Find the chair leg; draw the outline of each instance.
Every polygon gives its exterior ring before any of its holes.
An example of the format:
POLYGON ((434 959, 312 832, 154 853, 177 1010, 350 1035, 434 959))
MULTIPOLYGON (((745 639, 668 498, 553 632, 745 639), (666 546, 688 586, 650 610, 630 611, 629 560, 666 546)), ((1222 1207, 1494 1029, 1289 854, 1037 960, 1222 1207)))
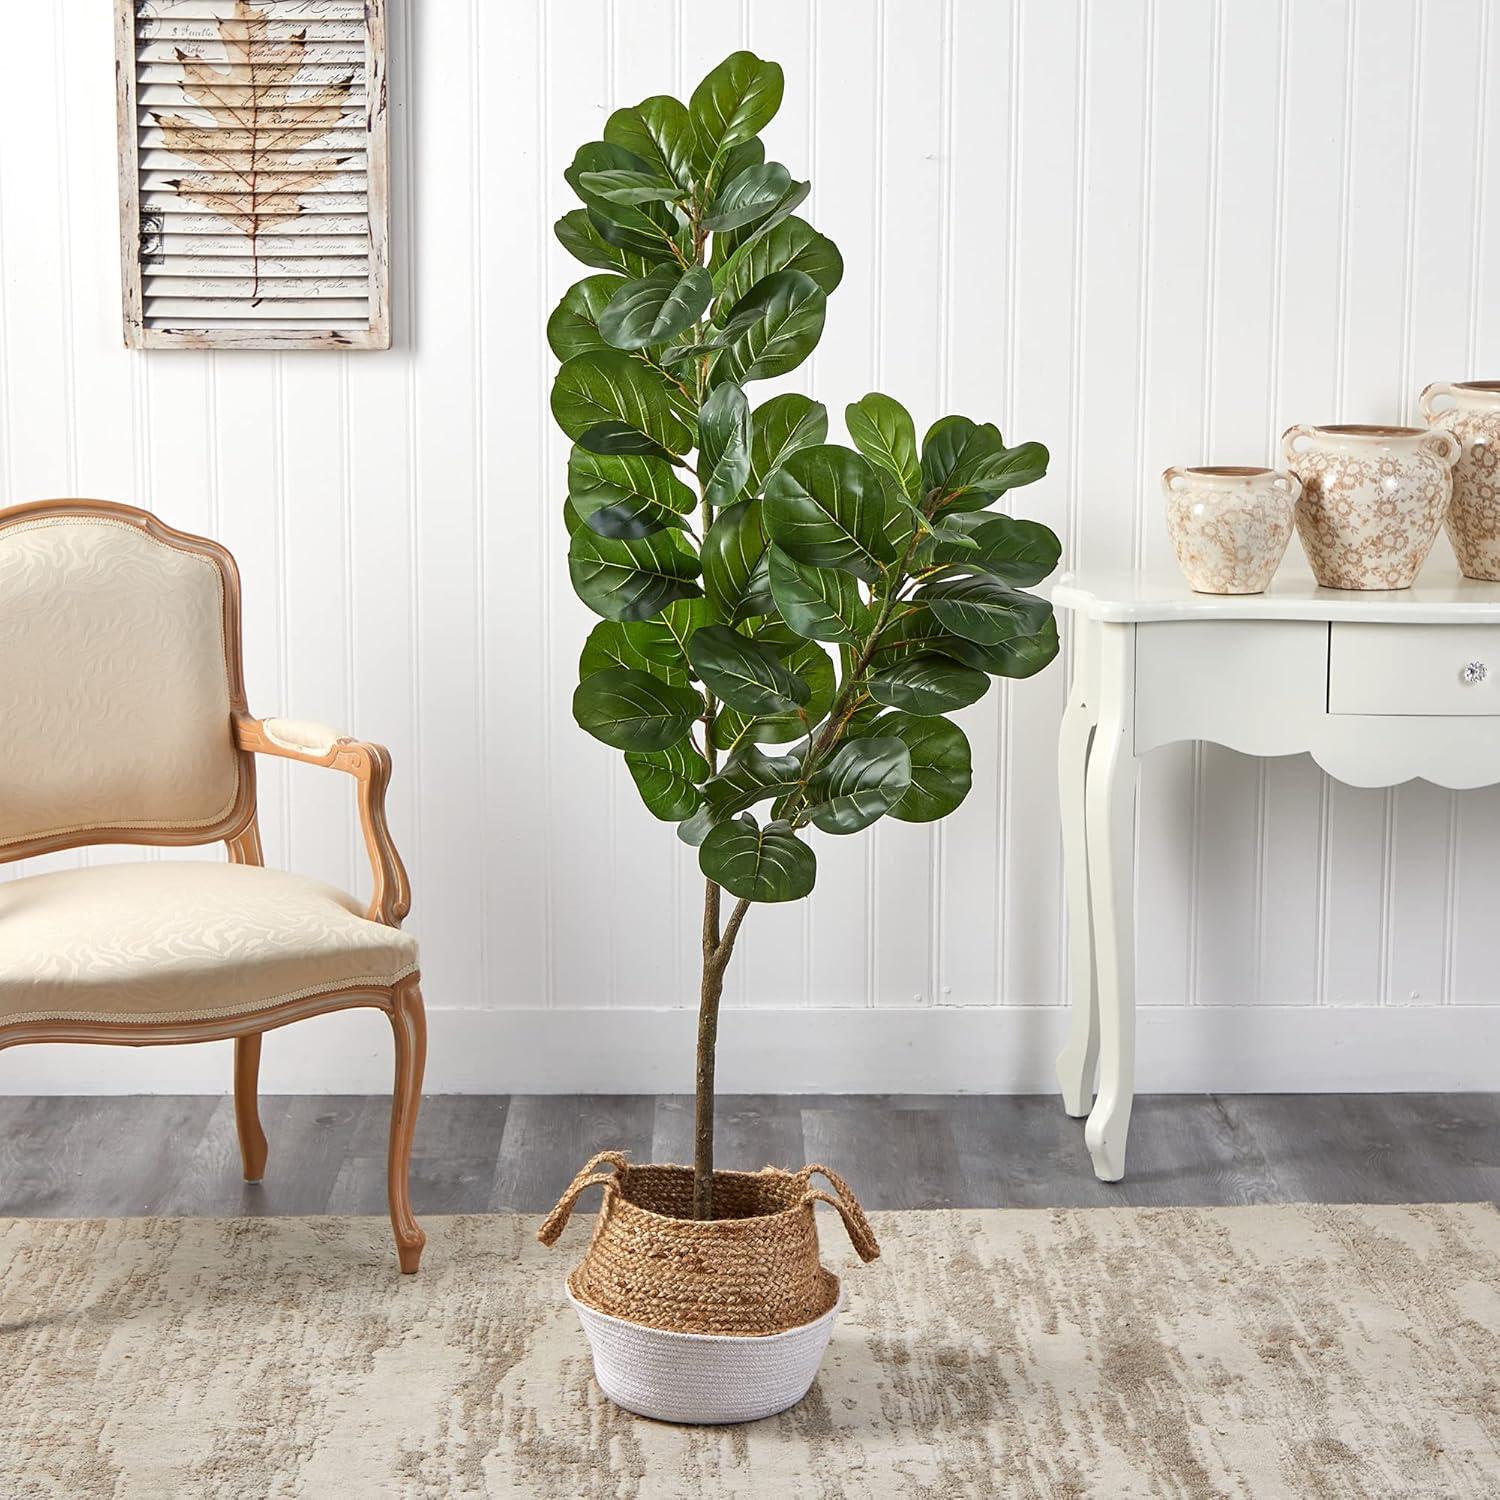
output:
POLYGON ((268 1144, 258 1115, 258 1075, 261 1052, 262 1036, 258 1033, 235 1038, 234 1097, 237 1129, 242 1159, 244 1179, 250 1183, 259 1183, 263 1178, 268 1152, 268 1144))
POLYGON ((426 1237, 412 1215, 409 1192, 409 1171, 413 1134, 420 1103, 426 1048, 425 1012, 415 975, 396 986, 391 1014, 395 1047, 395 1076, 389 1141, 388 1184, 390 1214, 401 1271, 407 1275, 417 1272, 426 1237))

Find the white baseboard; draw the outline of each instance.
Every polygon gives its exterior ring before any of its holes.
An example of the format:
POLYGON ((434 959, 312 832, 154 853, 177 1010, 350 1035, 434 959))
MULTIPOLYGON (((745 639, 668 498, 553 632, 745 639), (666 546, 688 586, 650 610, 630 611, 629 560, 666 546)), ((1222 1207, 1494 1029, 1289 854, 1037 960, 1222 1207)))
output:
MULTIPOLYGON (((1148 1007, 1139 1011, 1139 1092, 1278 1092, 1500 1089, 1500 1006, 1418 1008, 1148 1007)), ((972 1092, 1049 1093, 1067 1016, 1059 1007, 733 1011, 720 1018, 719 1088, 726 1093, 972 1092)), ((569 1009, 432 1010, 427 1093, 647 1093, 691 1091, 694 1015, 686 1010, 569 1009)), ((0 1094, 222 1092, 230 1086, 230 1042, 193 1046, 131 1048, 31 1045, 0 1052, 0 1094)), ((390 1088, 390 1037, 383 1016, 366 1010, 303 1022, 267 1037, 261 1075, 265 1093, 382 1093, 390 1088)))

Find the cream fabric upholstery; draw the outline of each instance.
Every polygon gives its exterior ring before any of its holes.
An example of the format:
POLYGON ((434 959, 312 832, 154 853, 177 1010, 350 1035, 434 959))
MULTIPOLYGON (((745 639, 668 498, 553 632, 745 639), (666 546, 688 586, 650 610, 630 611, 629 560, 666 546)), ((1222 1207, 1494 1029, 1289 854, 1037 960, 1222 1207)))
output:
POLYGON ((330 752, 341 737, 338 731, 318 722, 278 718, 263 720, 262 728, 266 736, 272 743, 296 752, 324 756, 330 752))
POLYGON ((159 827, 177 830, 211 826, 228 815, 237 797, 239 766, 232 742, 220 571, 211 559, 158 541, 134 526, 107 518, 60 515, 0 527, 0 846, 33 837, 107 827, 159 827))
POLYGON ((28 1020, 175 1021, 245 1014, 308 994, 360 983, 388 986, 417 968, 417 941, 399 929, 366 920, 351 896, 317 881, 254 866, 172 860, 104 866, 37 875, 0 883, 0 1024, 28 1020))

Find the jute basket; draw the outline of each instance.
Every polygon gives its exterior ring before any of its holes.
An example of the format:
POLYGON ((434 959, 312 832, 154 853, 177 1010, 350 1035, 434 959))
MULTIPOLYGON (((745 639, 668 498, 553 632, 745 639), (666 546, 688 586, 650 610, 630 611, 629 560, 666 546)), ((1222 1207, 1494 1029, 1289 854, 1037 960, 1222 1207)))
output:
POLYGON ((769 1167, 759 1172, 714 1172, 714 1219, 692 1220, 692 1168, 682 1166, 629 1163, 621 1153, 605 1151, 593 1157, 575 1177, 537 1233, 543 1244, 552 1245, 561 1233, 581 1192, 595 1184, 603 1189, 603 1200, 588 1251, 568 1279, 569 1294, 590 1309, 644 1327, 680 1333, 750 1337, 781 1334, 820 1321, 837 1306, 839 1279, 820 1265, 814 1206, 821 1201, 837 1210, 862 1261, 876 1259, 879 1245, 856 1198, 838 1174, 815 1164, 795 1173, 769 1167), (817 1174, 833 1187, 832 1195, 810 1184, 817 1174))

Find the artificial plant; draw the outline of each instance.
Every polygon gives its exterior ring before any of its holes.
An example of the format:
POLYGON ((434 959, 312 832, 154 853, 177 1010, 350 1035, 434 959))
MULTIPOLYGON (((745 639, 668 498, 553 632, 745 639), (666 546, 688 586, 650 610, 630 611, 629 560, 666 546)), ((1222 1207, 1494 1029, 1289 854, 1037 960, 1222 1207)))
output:
POLYGON ((715 1041, 725 970, 750 905, 801 899, 814 888, 817 859, 808 834, 852 835, 884 816, 912 822, 936 821, 957 807, 971 786, 970 745, 949 714, 981 699, 992 676, 1027 677, 1048 664, 1059 648, 1050 604, 1024 591, 1054 569, 1060 545, 1048 527, 985 508, 1009 490, 1043 477, 1049 455, 1037 442, 1008 447, 995 426, 946 415, 917 443, 912 416, 890 396, 871 392, 845 410, 853 448, 827 442, 827 409, 804 394, 782 392, 752 410, 745 387, 795 369, 816 347, 843 264, 835 245, 794 212, 811 186, 765 158, 759 135, 782 101, 782 69, 748 52, 733 53, 700 83, 687 103, 662 95, 613 113, 564 174, 583 204, 557 222, 557 238, 596 273, 572 285, 548 321, 549 344, 561 362, 550 397, 555 418, 572 441, 565 512, 572 586, 599 617, 583 648, 572 712, 585 731, 620 751, 646 807, 697 849, 705 884, 696 1080, 694 1217, 712 1218, 715 1041), (737 898, 725 919, 721 893, 737 898))

